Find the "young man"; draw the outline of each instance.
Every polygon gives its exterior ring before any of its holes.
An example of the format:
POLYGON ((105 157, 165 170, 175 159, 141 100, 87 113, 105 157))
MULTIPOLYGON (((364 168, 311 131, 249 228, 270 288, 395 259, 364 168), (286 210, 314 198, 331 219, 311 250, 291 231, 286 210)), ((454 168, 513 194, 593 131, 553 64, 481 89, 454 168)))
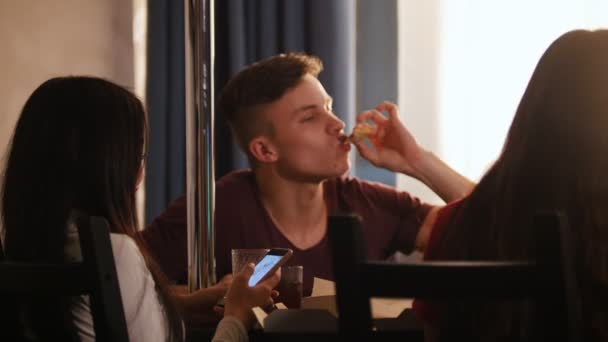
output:
MULTIPOLYGON (((252 169, 234 172, 220 179, 216 185, 216 257, 218 278, 231 272, 231 249, 285 247, 295 251, 288 264, 304 265, 304 295, 310 295, 314 276, 333 280, 326 224, 327 216, 339 212, 355 212, 362 217, 368 257, 374 259, 385 259, 397 251, 408 253, 417 248, 424 248, 436 209, 403 192, 382 185, 344 176, 350 168, 348 156, 351 146, 344 132, 344 124, 332 111, 332 100, 316 77, 322 70, 320 59, 300 53, 272 57, 245 68, 228 83, 220 97, 219 112, 227 117, 240 146, 248 155, 252 169)), ((360 153, 374 165, 410 175, 424 182, 447 202, 462 197, 472 189, 472 183, 453 171, 432 154, 419 147, 399 119, 397 106, 386 101, 373 110, 358 114, 359 123, 373 121, 377 132, 369 139, 376 149, 371 149, 359 141, 355 143, 360 153), (388 112, 388 118, 381 115, 382 110, 388 112)), ((142 233, 164 270, 174 279, 184 281, 187 275, 186 238, 186 201, 183 196, 175 202, 142 233)))

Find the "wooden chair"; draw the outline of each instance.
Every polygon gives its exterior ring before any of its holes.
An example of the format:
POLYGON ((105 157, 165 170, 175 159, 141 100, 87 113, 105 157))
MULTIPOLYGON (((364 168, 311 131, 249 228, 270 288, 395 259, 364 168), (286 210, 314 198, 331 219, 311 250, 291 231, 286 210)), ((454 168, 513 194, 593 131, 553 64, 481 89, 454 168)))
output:
POLYGON ((338 326, 340 336, 345 340, 384 340, 404 336, 394 331, 389 332, 373 331, 369 297, 418 298, 449 301, 498 301, 507 299, 533 299, 553 328, 548 335, 557 336, 557 340, 581 341, 581 317, 576 286, 572 253, 569 242, 569 233, 565 217, 558 214, 539 215, 535 223, 536 241, 540 252, 536 262, 509 262, 501 261, 467 262, 463 261, 400 263, 366 260, 360 220, 357 215, 343 215, 329 217, 328 225, 330 242, 332 246, 334 272, 336 283, 337 306, 339 315, 338 326))
MULTIPOLYGON (((128 333, 111 244, 108 222, 102 217, 84 217, 77 220, 83 261, 78 263, 62 264, 51 264, 16 262, 4 261, 0 262, 0 293, 5 302, 19 303, 20 299, 29 300, 33 298, 56 298, 89 294, 96 338, 97 341, 129 341, 128 333)), ((21 328, 7 326, 7 321, 4 321, 1 333, 16 338, 24 339, 23 331, 15 332, 21 328), (12 329, 13 333, 8 332, 12 329)), ((7 317, 13 324, 17 324, 19 320, 17 310, 15 310, 12 317, 7 317)), ((43 340, 48 336, 41 336, 43 340)))

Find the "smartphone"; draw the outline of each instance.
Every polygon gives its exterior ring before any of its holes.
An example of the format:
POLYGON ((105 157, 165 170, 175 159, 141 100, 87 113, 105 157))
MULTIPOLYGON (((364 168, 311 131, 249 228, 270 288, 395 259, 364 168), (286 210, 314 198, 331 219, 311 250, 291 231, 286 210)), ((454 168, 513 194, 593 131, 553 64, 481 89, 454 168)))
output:
POLYGON ((273 274, 290 258, 293 253, 291 249, 281 248, 273 248, 256 264, 254 272, 250 278, 248 284, 251 288, 257 284, 273 274))
MULTIPOLYGON (((291 249, 279 248, 274 248, 269 251, 255 266, 254 272, 250 278, 248 284, 251 288, 273 274, 290 258, 293 252, 291 249)), ((225 297, 219 299, 216 305, 223 308, 225 304, 225 297)))

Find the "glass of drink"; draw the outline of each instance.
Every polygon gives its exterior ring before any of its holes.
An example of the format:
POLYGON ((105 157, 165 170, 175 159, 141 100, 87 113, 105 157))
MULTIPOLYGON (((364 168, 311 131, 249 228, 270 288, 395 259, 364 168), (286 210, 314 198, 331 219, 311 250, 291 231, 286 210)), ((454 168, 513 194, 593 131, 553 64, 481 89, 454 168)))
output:
POLYGON ((276 302, 281 302, 287 307, 291 309, 301 307, 303 284, 303 266, 283 266, 281 269, 281 279, 277 289, 279 292, 279 296, 276 300, 276 302))
POLYGON ((232 263, 232 271, 233 275, 235 275, 242 270, 244 266, 250 263, 256 264, 268 253, 269 249, 232 249, 231 259, 232 263))

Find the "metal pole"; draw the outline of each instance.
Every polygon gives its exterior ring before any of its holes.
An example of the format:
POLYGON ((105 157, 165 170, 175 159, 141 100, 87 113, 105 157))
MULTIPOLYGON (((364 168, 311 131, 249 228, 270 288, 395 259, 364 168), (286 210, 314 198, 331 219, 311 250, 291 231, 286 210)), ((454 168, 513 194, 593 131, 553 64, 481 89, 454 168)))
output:
POLYGON ((216 282, 215 267, 215 242, 214 209, 215 190, 214 185, 214 150, 213 146, 214 108, 213 102, 214 96, 214 0, 184 0, 185 12, 186 114, 186 148, 187 190, 188 260, 188 284, 190 292, 212 285, 216 282))

